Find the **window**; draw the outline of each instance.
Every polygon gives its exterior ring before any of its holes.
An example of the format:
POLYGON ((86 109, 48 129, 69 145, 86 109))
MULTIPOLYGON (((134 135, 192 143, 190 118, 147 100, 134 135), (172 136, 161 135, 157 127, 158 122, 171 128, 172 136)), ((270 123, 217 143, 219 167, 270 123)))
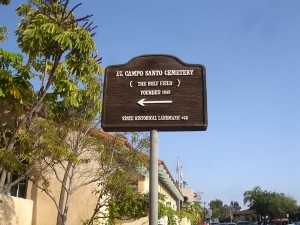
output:
MULTIPOLYGON (((23 180, 21 181, 17 184, 12 187, 10 191, 11 196, 19 197, 22 198, 26 198, 27 182, 27 180, 23 180)), ((13 182, 20 177, 20 176, 16 174, 12 174, 11 178, 11 182, 13 182)))

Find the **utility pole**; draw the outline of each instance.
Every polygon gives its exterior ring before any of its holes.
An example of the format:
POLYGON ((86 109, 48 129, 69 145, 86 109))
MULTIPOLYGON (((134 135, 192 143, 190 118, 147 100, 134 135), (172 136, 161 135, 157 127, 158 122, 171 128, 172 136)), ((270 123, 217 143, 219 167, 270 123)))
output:
MULTIPOLYGON (((180 190, 181 191, 182 191, 181 188, 181 177, 180 179, 181 169, 182 169, 179 162, 179 157, 177 157, 176 172, 178 176, 178 186, 180 190)), ((178 201, 178 208, 177 206, 178 212, 181 208, 181 202, 179 198, 178 201)))
POLYGON ((204 219, 206 223, 206 207, 205 209, 206 202, 204 202, 204 219))

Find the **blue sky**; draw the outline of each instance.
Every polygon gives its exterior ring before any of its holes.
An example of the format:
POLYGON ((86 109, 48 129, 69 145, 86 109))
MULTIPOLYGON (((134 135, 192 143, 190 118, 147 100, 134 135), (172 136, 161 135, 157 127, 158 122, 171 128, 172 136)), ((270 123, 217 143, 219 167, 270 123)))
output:
MULTIPOLYGON (((238 201, 242 207, 246 208, 242 201, 244 191, 253 189, 257 184, 264 190, 280 192, 293 197, 300 203, 299 177, 300 165, 300 18, 300 0, 179 0, 143 0, 104 0, 100 1, 92 0, 86 1, 82 0, 83 5, 77 10, 77 15, 94 14, 92 21, 98 26, 95 38, 97 48, 103 58, 102 67, 125 63, 134 57, 145 54, 168 54, 176 56, 187 63, 203 64, 206 68, 207 76, 208 128, 206 132, 159 132, 159 158, 164 160, 176 179, 175 169, 178 156, 183 169, 184 180, 198 192, 203 192, 202 197, 203 201, 219 199, 228 205, 231 201, 238 201)), ((22 1, 13 1, 9 7, 0 6, 0 18, 1 24, 8 26, 11 36, 8 42, 0 44, 3 48, 13 51, 17 49, 13 35, 18 19, 14 14, 15 6, 22 1)))

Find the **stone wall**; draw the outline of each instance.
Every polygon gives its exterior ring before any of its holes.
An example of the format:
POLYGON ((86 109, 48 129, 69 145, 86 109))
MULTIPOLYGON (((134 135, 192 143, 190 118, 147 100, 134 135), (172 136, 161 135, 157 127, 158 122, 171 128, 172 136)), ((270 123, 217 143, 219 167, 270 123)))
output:
POLYGON ((32 223, 32 219, 33 201, 31 200, 21 198, 13 197, 2 195, 0 193, 0 225, 31 225, 32 223))

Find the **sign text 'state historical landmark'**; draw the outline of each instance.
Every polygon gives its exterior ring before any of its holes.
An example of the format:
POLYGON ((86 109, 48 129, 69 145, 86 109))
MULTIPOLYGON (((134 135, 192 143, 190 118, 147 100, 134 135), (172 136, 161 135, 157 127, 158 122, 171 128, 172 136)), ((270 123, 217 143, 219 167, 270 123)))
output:
POLYGON ((186 64, 176 57, 168 55, 143 55, 132 59, 127 64, 108 66, 105 71, 105 75, 102 118, 102 128, 106 131, 149 131, 154 129, 160 131, 203 131, 207 129, 207 108, 206 85, 206 75, 205 66, 198 64, 186 64))

